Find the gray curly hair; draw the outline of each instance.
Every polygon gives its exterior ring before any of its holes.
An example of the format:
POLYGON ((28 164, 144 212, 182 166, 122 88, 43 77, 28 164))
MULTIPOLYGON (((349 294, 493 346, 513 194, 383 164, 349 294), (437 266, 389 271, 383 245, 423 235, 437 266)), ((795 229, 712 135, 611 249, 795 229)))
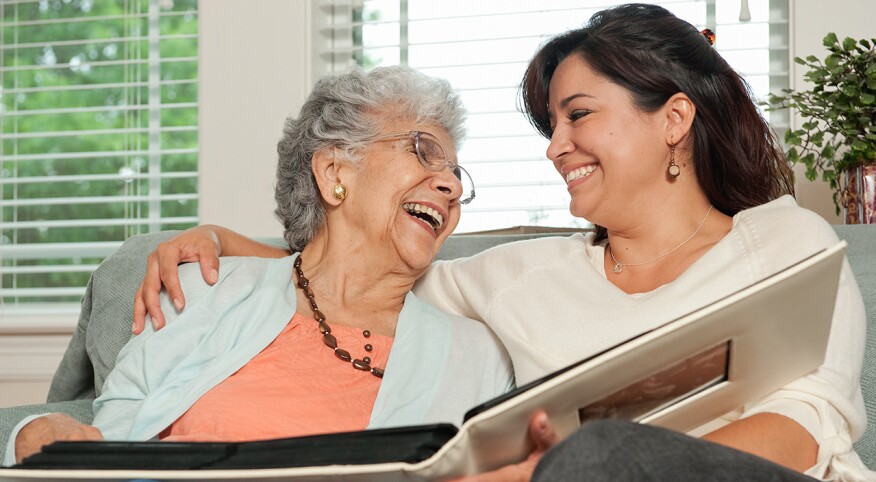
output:
POLYGON ((293 252, 301 250, 325 223, 325 212, 312 170, 312 159, 315 153, 323 149, 340 148, 347 160, 357 164, 361 162, 360 151, 369 144, 370 140, 379 135, 387 121, 403 119, 419 124, 434 124, 442 126, 450 136, 458 150, 465 136, 464 124, 466 113, 460 98, 447 81, 427 76, 408 67, 394 66, 377 68, 369 72, 357 68, 341 75, 319 80, 302 107, 298 118, 288 117, 278 147, 279 157, 275 190, 276 209, 275 214, 283 225, 285 238, 293 252))

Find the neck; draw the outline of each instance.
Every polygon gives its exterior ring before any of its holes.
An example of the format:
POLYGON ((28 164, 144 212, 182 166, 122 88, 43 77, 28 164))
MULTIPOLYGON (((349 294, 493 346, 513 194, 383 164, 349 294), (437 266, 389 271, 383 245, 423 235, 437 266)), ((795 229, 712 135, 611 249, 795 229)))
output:
POLYGON ((714 234, 709 219, 717 215, 730 220, 712 208, 708 199, 703 195, 692 199, 678 200, 666 199, 661 203, 639 204, 643 209, 629 216, 630 221, 625 225, 608 227, 608 236, 613 262, 627 266, 648 263, 669 255, 677 250, 681 251, 696 238, 714 234))
MULTIPOLYGON (((374 332, 389 335, 394 333, 397 317, 403 305, 405 297, 412 287, 419 274, 399 269, 397 265, 379 254, 379 247, 367 245, 360 240, 343 237, 331 237, 326 229, 321 229, 302 251, 302 270, 310 281, 317 303, 330 324, 340 324, 368 328, 374 332)), ((309 316, 313 315, 308 303, 302 292, 298 289, 299 313, 309 316)))

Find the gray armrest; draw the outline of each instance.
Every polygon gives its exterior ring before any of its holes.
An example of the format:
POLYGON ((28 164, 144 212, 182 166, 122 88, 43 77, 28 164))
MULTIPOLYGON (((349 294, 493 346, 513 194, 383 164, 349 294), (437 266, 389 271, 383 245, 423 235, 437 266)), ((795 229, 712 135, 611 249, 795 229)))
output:
POLYGON ((161 242, 175 235, 175 230, 130 237, 115 253, 103 261, 91 277, 83 300, 77 328, 53 378, 48 397, 49 402, 82 399, 92 399, 99 395, 106 377, 113 367, 118 353, 131 336, 131 327, 133 319, 133 298, 145 273, 147 255, 161 242))

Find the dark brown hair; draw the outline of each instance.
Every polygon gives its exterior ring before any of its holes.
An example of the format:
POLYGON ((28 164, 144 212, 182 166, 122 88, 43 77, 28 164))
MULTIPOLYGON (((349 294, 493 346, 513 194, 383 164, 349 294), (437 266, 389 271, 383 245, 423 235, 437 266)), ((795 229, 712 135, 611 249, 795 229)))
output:
MULTIPOLYGON (((742 210, 768 202, 784 194, 793 194, 793 174, 778 142, 768 124, 755 107, 748 85, 713 48, 701 32, 662 7, 644 4, 627 4, 600 11, 582 28, 569 31, 552 39, 539 50, 530 62, 521 85, 520 99, 524 113, 539 133, 550 140, 552 133, 548 111, 549 83, 558 65, 569 55, 578 55, 590 67, 611 81, 627 89, 636 105, 644 112, 655 112, 674 94, 684 92, 697 107, 691 134, 692 161, 700 185, 713 205, 724 214, 731 216, 742 210)), ((598 239, 606 237, 605 228, 596 227, 598 239)))

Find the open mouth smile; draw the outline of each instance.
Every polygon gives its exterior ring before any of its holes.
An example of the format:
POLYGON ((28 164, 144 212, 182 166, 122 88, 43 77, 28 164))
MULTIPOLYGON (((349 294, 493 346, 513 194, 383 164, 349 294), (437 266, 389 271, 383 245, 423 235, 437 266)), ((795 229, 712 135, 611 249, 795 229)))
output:
POLYGON ((578 168, 566 174, 565 179, 567 184, 577 179, 589 176, 593 172, 597 169, 598 164, 591 164, 578 168))
POLYGON ((444 223, 444 217, 433 208, 416 203, 405 203, 401 206, 408 214, 429 224, 436 233, 440 230, 444 223))

